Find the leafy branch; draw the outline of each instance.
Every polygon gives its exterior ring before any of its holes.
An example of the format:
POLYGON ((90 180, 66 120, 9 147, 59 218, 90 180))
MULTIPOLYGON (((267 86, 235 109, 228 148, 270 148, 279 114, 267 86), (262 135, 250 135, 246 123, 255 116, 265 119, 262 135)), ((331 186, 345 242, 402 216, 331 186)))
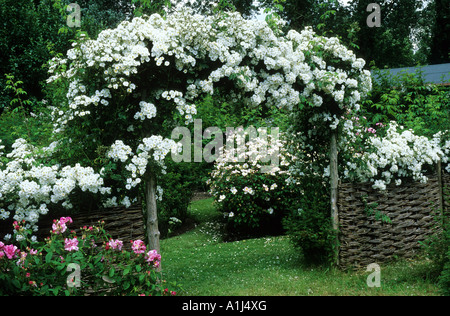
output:
POLYGON ((389 216, 388 216, 375 208, 377 208, 379 204, 375 202, 369 204, 367 200, 368 196, 369 195, 362 195, 361 198, 364 204, 366 214, 369 216, 374 216, 376 221, 380 221, 380 220, 385 223, 392 224, 392 221, 389 216))
MULTIPOLYGON (((22 100, 21 96, 26 96, 27 92, 20 87, 23 83, 23 81, 17 80, 19 81, 14 81, 14 75, 10 74, 5 74, 7 80, 6 81, 6 85, 4 89, 10 91, 14 94, 14 98, 10 101, 10 105, 13 106, 18 103, 19 107, 23 108, 26 106, 31 106, 32 102, 29 100, 22 100)), ((18 110, 17 106, 13 111, 17 111, 18 110)))

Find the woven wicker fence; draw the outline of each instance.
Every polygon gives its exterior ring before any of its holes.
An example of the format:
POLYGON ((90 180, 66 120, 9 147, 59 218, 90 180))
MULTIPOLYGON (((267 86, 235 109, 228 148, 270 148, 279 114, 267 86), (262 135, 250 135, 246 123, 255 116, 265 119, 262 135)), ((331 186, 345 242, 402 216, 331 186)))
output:
POLYGON ((416 182, 405 183, 400 186, 391 185, 383 192, 373 189, 371 183, 357 184, 342 183, 339 187, 339 197, 338 202, 339 212, 340 234, 339 265, 344 269, 365 267, 369 264, 385 262, 397 257, 407 258, 416 255, 420 248, 419 241, 424 241, 434 230, 438 225, 435 215, 437 211, 443 207, 449 208, 443 201, 442 189, 446 186, 450 187, 450 175, 443 175, 441 179, 437 176, 429 176, 428 182, 424 184, 416 182))

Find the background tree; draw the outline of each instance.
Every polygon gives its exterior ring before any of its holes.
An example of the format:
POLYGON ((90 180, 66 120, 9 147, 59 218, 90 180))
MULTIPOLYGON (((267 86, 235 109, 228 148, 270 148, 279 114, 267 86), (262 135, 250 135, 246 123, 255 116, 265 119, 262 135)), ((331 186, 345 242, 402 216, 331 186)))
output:
POLYGON ((312 26, 320 35, 338 36, 345 44, 353 49, 361 57, 369 62, 373 61, 378 68, 391 67, 415 66, 418 62, 422 64, 446 62, 442 57, 430 59, 430 56, 443 56, 448 59, 448 33, 449 18, 448 9, 449 5, 448 0, 437 0, 425 1, 403 0, 395 1, 391 0, 377 1, 364 0, 350 1, 346 6, 342 1, 332 0, 319 0, 283 1, 265 0, 260 2, 262 7, 270 7, 289 23, 287 27, 300 30, 307 26, 312 26), (366 21, 369 14, 366 10, 368 3, 378 3, 381 7, 381 27, 368 27, 366 21))
MULTIPOLYGON (((112 1, 104 0, 77 0, 76 3, 80 6, 81 12, 81 30, 86 31, 91 38, 95 38, 102 30, 109 28, 115 28, 121 21, 133 19, 135 6, 131 0, 116 0, 112 1)), ((65 0, 67 4, 72 2, 68 0, 65 0)))
MULTIPOLYGON (((53 56, 53 52, 65 52, 70 46, 69 40, 73 35, 72 31, 65 34, 58 34, 59 29, 63 26, 65 22, 58 8, 54 4, 60 3, 56 0, 43 0, 37 3, 29 0, 0 0, 0 17, 1 21, 0 28, 0 86, 5 87, 5 74, 13 74, 17 80, 23 81, 23 89, 28 92, 29 97, 39 99, 43 98, 42 83, 48 76, 44 67, 45 63, 53 56)), ((0 88, 0 113, 5 106, 9 106, 12 96, 0 88)))
POLYGON ((406 66, 410 66, 415 64, 413 53, 412 35, 411 31, 418 26, 419 16, 418 8, 421 2, 413 0, 400 0, 396 1, 386 0, 378 3, 381 8, 381 27, 368 27, 366 21, 369 12, 366 11, 368 4, 374 2, 367 0, 353 1, 350 6, 353 16, 359 27, 356 43, 359 47, 358 55, 368 61, 374 61, 376 66, 380 68, 388 67, 392 68, 406 66))
POLYGON ((450 62, 450 0, 433 0, 431 7, 434 14, 434 18, 432 21, 432 35, 433 41, 432 39, 430 50, 430 58, 429 60, 431 64, 446 63, 450 62))
POLYGON ((293 1, 287 0, 281 1, 265 0, 260 3, 264 6, 271 8, 284 19, 288 22, 288 28, 290 29, 301 30, 308 26, 312 27, 319 35, 335 35, 344 36, 346 31, 346 24, 350 24, 348 20, 349 12, 348 8, 344 6, 337 0, 307 0, 293 1))

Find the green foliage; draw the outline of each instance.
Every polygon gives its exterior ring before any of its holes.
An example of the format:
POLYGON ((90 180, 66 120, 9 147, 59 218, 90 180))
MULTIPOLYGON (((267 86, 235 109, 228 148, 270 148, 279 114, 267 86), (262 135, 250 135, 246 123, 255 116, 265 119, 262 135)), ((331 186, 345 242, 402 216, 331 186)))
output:
POLYGON ((400 125, 413 130, 416 134, 431 137, 440 131, 450 130, 450 87, 433 84, 425 84, 422 72, 420 69, 414 73, 401 73, 396 76, 394 76, 388 72, 376 71, 376 75, 378 79, 375 83, 370 97, 364 101, 362 105, 363 115, 366 115, 370 124, 382 123, 386 124, 392 121, 396 121, 400 125))
POLYGON ((431 14, 428 20, 434 22, 427 26, 430 30, 430 38, 431 40, 429 46, 429 59, 431 64, 447 63, 450 62, 450 22, 449 24, 450 16, 450 0, 435 0, 428 6, 431 14))
POLYGON ((348 46, 354 48, 358 56, 363 58, 367 61, 374 61, 378 67, 394 67, 411 66, 419 63, 424 64, 434 64, 448 62, 449 43, 448 38, 448 16, 449 0, 417 1, 413 0, 383 1, 374 2, 381 6, 381 27, 368 28, 366 20, 369 14, 366 10, 368 3, 375 3, 371 0, 350 1, 346 6, 342 1, 332 0, 306 0, 286 1, 280 6, 280 1, 268 0, 260 0, 261 6, 269 8, 288 22, 289 28, 301 30, 306 26, 313 26, 319 34, 338 37, 348 46))
MULTIPOLYGON (((96 38, 101 31, 110 28, 115 28, 122 21, 131 19, 133 16, 133 3, 136 1, 124 0, 117 0, 113 1, 105 0, 77 0, 76 3, 80 6, 81 12, 80 11, 81 19, 81 25, 80 29, 88 34, 92 38, 96 38)), ((67 4, 71 2, 66 0, 67 4)), ((69 13, 65 13, 66 16, 69 13)))
POLYGON ((382 222, 391 224, 392 222, 391 218, 390 217, 378 210, 377 209, 377 208, 379 204, 375 202, 369 204, 367 201, 368 196, 367 195, 360 197, 363 201, 365 207, 365 211, 368 216, 372 216, 374 217, 376 221, 382 221, 382 222))
MULTIPOLYGON (((70 45, 69 40, 74 34, 70 31, 65 34, 58 34, 60 28, 65 22, 61 16, 59 10, 52 4, 58 0, 44 0, 36 3, 35 1, 23 0, 14 1, 10 0, 2 0, 0 3, 0 31, 0 74, 9 73, 22 80, 23 84, 22 88, 27 91, 29 95, 38 99, 43 98, 42 88, 41 84, 47 77, 46 71, 43 67, 52 56, 52 52, 64 52, 70 45)), ((12 97, 7 95, 7 91, 0 91, 0 113, 5 106, 8 106, 12 97)), ((0 86, 4 86, 7 79, 0 77, 0 86)))
POLYGON ((43 101, 37 101, 33 98, 27 98, 28 94, 22 87, 23 82, 19 80, 15 81, 14 75, 10 74, 6 74, 6 80, 4 90, 8 92, 9 102, 3 110, 3 112, 0 116, 0 139, 9 151, 16 139, 22 138, 33 144, 37 144, 45 146, 49 145, 49 141, 52 137, 52 127, 50 115, 50 111, 46 106, 43 101))
MULTIPOLYGON (((423 242, 420 242, 425 255, 429 259, 430 259, 433 265, 427 273, 432 279, 437 280, 441 291, 446 296, 450 295, 450 223, 448 210, 446 211, 439 210, 439 212, 436 217, 436 227, 434 233, 423 242)), ((447 204, 450 202, 450 188, 444 188, 444 198, 447 204)))
MULTIPOLYGON (((293 158, 283 146, 284 142, 276 139, 268 132, 265 140, 261 135, 257 138, 250 138, 245 145, 245 155, 250 159, 243 161, 240 155, 236 153, 234 147, 226 147, 224 152, 216 162, 215 168, 211 174, 211 192, 214 196, 219 211, 223 212, 225 218, 226 230, 230 238, 256 236, 261 236, 269 234, 276 234, 282 232, 282 220, 286 215, 295 202, 297 193, 295 183, 287 181, 291 178, 288 170, 293 158), (272 165, 276 154, 278 161, 277 165, 272 165), (272 148, 279 148, 275 153, 272 148), (265 150, 268 156, 264 155, 265 150)), ((242 135, 248 134, 242 131, 242 135)))
POLYGON ((164 192, 162 200, 158 202, 158 210, 159 214, 158 219, 160 232, 162 237, 167 237, 178 225, 180 220, 182 224, 187 219, 187 211, 193 192, 194 186, 193 186, 195 174, 191 172, 191 164, 182 162, 178 163, 168 160, 166 165, 167 167, 166 174, 161 175, 158 182, 164 192))
MULTIPOLYGON (((437 251, 435 251, 435 258, 438 258, 437 262, 439 267, 442 267, 438 283, 440 287, 441 291, 443 295, 450 296, 450 217, 448 211, 446 215, 445 212, 442 220, 443 224, 442 238, 439 242, 435 241, 438 244, 437 251)), ((446 205, 450 205, 450 187, 446 187, 444 190, 444 197, 446 205)))
POLYGON ((371 288, 367 286, 367 278, 371 272, 357 271, 343 271, 337 268, 311 266, 304 263, 302 256, 294 247, 287 236, 278 236, 247 239, 229 242, 217 237, 221 230, 216 218, 222 215, 215 210, 212 198, 193 202, 190 211, 198 220, 195 228, 173 238, 169 238, 161 241, 161 248, 164 255, 163 268, 167 275, 168 280, 176 280, 183 284, 183 294, 195 296, 281 296, 327 296, 331 295, 342 296, 437 296, 439 292, 434 280, 422 277, 421 273, 427 270, 429 262, 425 260, 412 261, 408 260, 383 264, 381 272, 381 288, 371 288))
POLYGON ((299 196, 299 201, 297 206, 283 222, 289 237, 294 246, 301 251, 306 262, 310 264, 332 264, 334 250, 333 248, 335 233, 332 228, 330 213, 329 193, 329 189, 326 184, 321 179, 316 176, 303 177, 301 186, 302 190, 299 196))
POLYGON ((150 15, 154 13, 158 13, 163 16, 167 13, 166 10, 170 9, 171 5, 171 1, 167 0, 133 0, 131 1, 134 5, 135 3, 136 8, 134 11, 134 15, 138 17, 144 15, 144 14, 149 15, 150 15))

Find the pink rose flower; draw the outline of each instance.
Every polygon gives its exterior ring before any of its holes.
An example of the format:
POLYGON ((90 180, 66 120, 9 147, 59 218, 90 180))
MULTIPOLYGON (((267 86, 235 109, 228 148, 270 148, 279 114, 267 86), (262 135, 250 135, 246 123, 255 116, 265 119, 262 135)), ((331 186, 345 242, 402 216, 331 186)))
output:
POLYGON ((60 234, 64 233, 67 229, 67 227, 66 223, 70 223, 69 224, 73 223, 73 221, 71 217, 62 217, 58 220, 54 220, 54 224, 52 225, 52 229, 53 229, 52 233, 56 234, 60 234))
POLYGON ((146 248, 146 247, 143 241, 141 240, 134 240, 136 241, 132 241, 132 249, 135 254, 141 254, 145 252, 146 248))
POLYGON ((119 250, 120 252, 123 246, 123 242, 117 239, 118 240, 114 240, 112 239, 107 243, 107 247, 108 246, 114 250, 119 250))
POLYGON ((146 255, 145 259, 147 260, 148 264, 152 264, 153 262, 154 267, 158 267, 160 265, 161 259, 161 255, 156 252, 158 251, 154 250, 150 250, 146 255))
POLYGON ((61 234, 65 232, 67 228, 67 226, 65 224, 55 220, 54 224, 52 226, 52 233, 57 234, 61 234))
POLYGON ((71 217, 61 217, 60 220, 60 222, 65 224, 68 223, 70 224, 74 222, 73 221, 71 217))
POLYGON ((78 241, 76 237, 72 239, 65 238, 65 243, 64 247, 66 251, 71 251, 73 250, 78 251, 78 241))
POLYGON ((6 256, 10 259, 16 258, 18 253, 20 252, 18 248, 14 245, 7 245, 3 247, 3 251, 6 256))

